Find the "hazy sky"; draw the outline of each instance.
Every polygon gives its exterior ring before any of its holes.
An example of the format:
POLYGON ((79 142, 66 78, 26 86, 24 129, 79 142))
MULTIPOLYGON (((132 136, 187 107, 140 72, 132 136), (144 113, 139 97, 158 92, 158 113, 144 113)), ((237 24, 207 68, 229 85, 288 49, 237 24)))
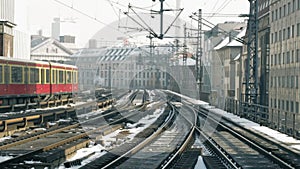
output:
MULTIPOLYGON (((111 22, 118 20, 119 15, 122 17, 127 17, 122 13, 128 10, 127 7, 129 3, 134 6, 142 7, 148 9, 159 10, 160 1, 153 2, 152 0, 56 0, 66 4, 88 15, 93 18, 96 18, 98 21, 92 19, 68 7, 66 7, 54 0, 16 0, 17 3, 23 3, 28 2, 28 26, 31 33, 36 34, 39 29, 42 29, 45 36, 50 36, 51 32, 51 25, 54 17, 59 17, 63 20, 73 19, 76 23, 67 22, 61 23, 61 34, 75 35, 78 46, 82 46, 86 44, 89 38, 93 36, 96 32, 111 22)), ((248 0, 181 0, 180 8, 184 8, 184 10, 180 17, 191 24, 191 20, 187 17, 201 8, 203 13, 203 17, 215 24, 226 21, 243 21, 245 18, 232 17, 232 15, 225 15, 228 17, 219 17, 219 14, 234 14, 249 13, 249 5, 248 0), (213 17, 211 13, 217 13, 213 17)), ((164 0, 164 8, 176 8, 176 1, 180 2, 180 0, 164 0)), ((175 12, 165 12, 166 14, 175 15, 175 12)), ((147 12, 145 11, 137 10, 137 12, 147 12)))

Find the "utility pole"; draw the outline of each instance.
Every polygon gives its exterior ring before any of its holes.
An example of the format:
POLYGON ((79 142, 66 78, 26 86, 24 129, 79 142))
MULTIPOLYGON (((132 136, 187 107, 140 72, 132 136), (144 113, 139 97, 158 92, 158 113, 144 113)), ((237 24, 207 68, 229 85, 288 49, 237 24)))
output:
POLYGON ((246 82, 244 82, 245 87, 244 100, 247 103, 251 104, 255 104, 257 103, 258 91, 258 63, 257 65, 258 57, 258 0, 249 0, 250 4, 250 8, 248 24, 247 26, 248 32, 247 39, 248 37, 247 46, 247 55, 245 71, 245 78, 246 82))
POLYGON ((160 19, 161 17, 160 22, 160 34, 159 39, 163 39, 164 34, 163 31, 163 13, 164 11, 163 6, 164 0, 160 0, 161 6, 159 13, 160 13, 160 19))
POLYGON ((202 38, 201 34, 202 28, 202 11, 200 8, 198 11, 198 24, 197 35, 197 39, 196 56, 196 81, 199 86, 199 96, 202 90, 202 65, 201 61, 202 53, 202 38))
POLYGON ((186 66, 187 64, 187 43, 186 41, 187 35, 186 36, 187 32, 186 24, 184 24, 184 37, 183 52, 183 66, 186 66))

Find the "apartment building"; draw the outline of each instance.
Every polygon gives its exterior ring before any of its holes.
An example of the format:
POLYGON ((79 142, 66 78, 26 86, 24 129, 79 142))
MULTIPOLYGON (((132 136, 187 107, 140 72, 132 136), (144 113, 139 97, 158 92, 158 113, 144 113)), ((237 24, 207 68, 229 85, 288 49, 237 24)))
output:
POLYGON ((270 57, 269 62, 270 66, 269 75, 270 73, 269 84, 269 118, 273 126, 273 127, 291 134, 299 136, 300 123, 295 123, 300 120, 299 111, 300 94, 299 89, 300 63, 300 19, 299 21, 300 13, 300 0, 273 0, 270 4, 270 57))

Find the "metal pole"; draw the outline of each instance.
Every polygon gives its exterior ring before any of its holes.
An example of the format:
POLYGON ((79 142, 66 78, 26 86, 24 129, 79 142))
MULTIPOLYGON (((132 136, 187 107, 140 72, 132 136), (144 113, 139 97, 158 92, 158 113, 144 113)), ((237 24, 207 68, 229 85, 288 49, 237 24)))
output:
POLYGON ((164 0, 160 0, 161 4, 160 15, 161 19, 160 17, 161 22, 160 27, 160 37, 158 38, 162 39, 163 37, 163 10, 164 12, 163 8, 163 4, 164 0))

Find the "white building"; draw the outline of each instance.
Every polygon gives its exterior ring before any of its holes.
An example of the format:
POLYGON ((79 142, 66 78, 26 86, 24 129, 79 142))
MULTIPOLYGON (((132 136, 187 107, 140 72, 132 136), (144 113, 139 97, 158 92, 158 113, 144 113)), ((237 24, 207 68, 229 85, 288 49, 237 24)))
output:
POLYGON ((13 57, 15 58, 30 59, 30 37, 28 21, 28 11, 27 0, 17 0, 15 3, 15 22, 16 26, 13 30, 14 40, 14 53, 13 57))
POLYGON ((14 12, 15 14, 14 10, 15 2, 14 0, 0 0, 0 17, 2 20, 6 20, 12 22, 14 21, 14 12))
POLYGON ((57 40, 52 38, 49 38, 41 36, 36 36, 38 37, 33 36, 33 40, 31 42, 31 54, 30 59, 33 60, 46 60, 59 62, 63 62, 70 61, 70 57, 73 53, 72 51, 67 48, 57 40))
POLYGON ((12 57, 17 58, 30 59, 30 37, 28 29, 27 14, 27 0, 21 0, 17 1, 13 0, 0 0, 0 20, 7 21, 8 21, 17 25, 13 28, 12 37, 13 35, 13 52, 12 57))

